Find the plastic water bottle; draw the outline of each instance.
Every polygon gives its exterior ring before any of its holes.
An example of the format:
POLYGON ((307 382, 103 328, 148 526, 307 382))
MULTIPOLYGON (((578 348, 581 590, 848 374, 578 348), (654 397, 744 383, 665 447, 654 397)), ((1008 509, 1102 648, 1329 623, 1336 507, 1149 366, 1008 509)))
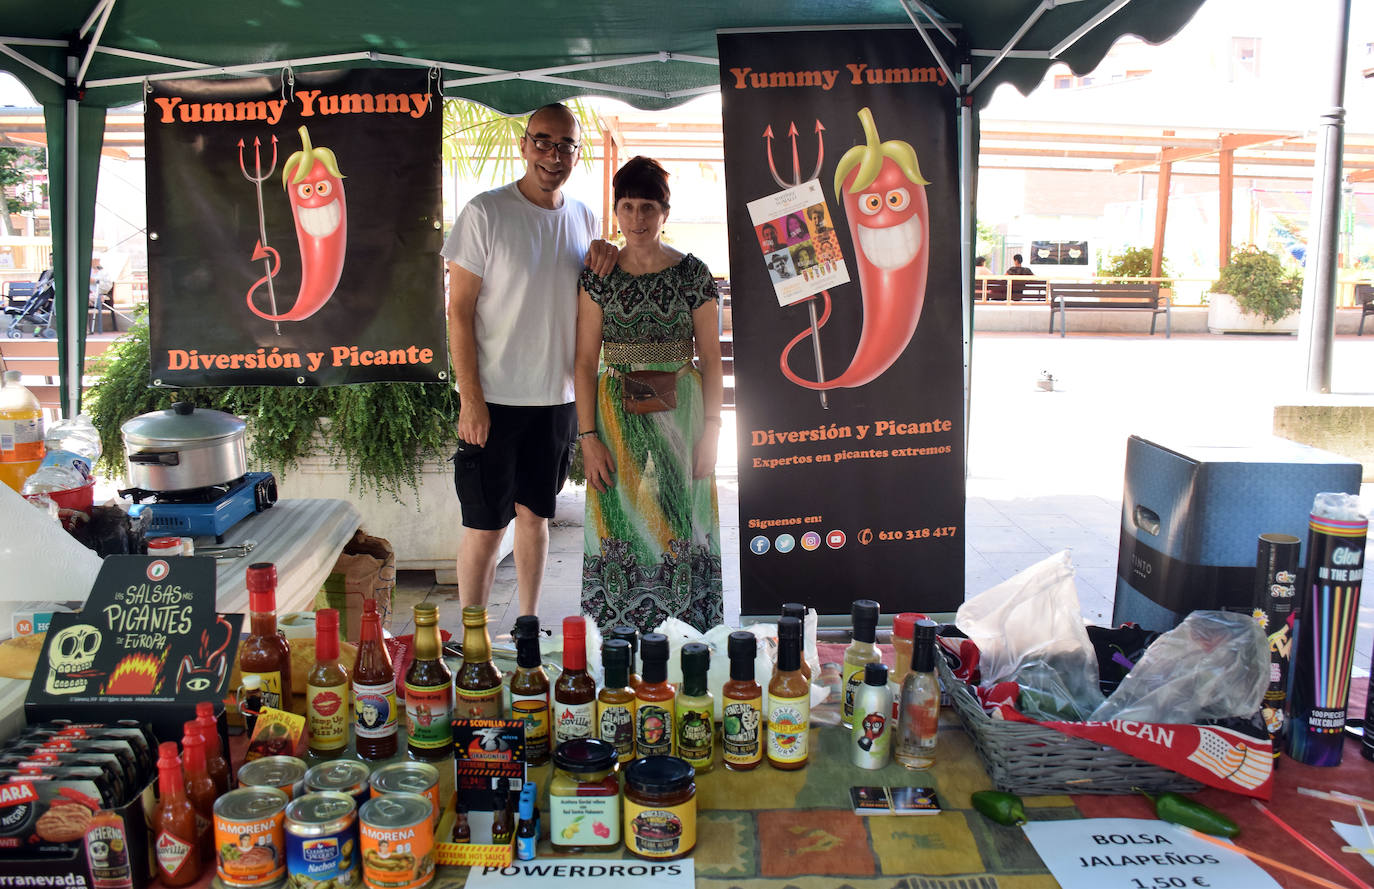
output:
POLYGON ((25 495, 66 491, 81 488, 88 479, 75 469, 65 465, 42 465, 24 481, 20 492, 25 495))
POLYGON ((102 453, 101 437, 87 414, 83 413, 74 419, 60 420, 49 427, 44 437, 46 451, 40 467, 59 466, 68 468, 80 473, 83 482, 90 477, 94 465, 102 453))
POLYGON ((20 383, 21 371, 9 370, 4 373, 4 385, 0 389, 0 481, 17 491, 21 490, 24 481, 37 470, 44 454, 44 431, 42 410, 36 397, 20 383))

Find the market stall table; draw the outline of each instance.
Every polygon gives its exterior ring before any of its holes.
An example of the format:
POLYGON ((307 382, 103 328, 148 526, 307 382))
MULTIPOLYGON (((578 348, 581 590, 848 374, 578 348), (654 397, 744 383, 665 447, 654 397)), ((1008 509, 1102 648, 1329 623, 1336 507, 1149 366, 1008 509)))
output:
MULTIPOLYGON (((219 610, 226 613, 247 613, 246 569, 250 563, 265 561, 276 563, 278 574, 277 602, 280 612, 311 609, 316 594, 333 567, 338 556, 359 526, 360 514, 351 502, 333 499, 297 499, 279 501, 269 509, 244 519, 225 533, 224 546, 256 540, 256 544, 248 555, 240 558, 219 560, 217 567, 217 602, 219 610)), ((0 678, 0 740, 13 736, 25 726, 23 704, 29 685, 28 681, 0 678)), ((196 538, 197 547, 215 545, 213 536, 196 538)))

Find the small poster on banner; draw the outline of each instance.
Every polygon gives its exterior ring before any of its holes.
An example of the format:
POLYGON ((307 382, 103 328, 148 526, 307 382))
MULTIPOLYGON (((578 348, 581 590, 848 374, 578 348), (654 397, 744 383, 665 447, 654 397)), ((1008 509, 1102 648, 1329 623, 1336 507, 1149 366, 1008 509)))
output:
POLYGON ((1180 828, 1162 821, 1124 818, 1031 822, 1022 829, 1062 889, 1147 889, 1202 886, 1211 889, 1278 889, 1278 884, 1256 864, 1238 852, 1231 852, 1190 836, 1180 828))
POLYGON ((764 262, 780 306, 788 306, 850 280, 835 231, 830 210, 818 180, 812 180, 795 187, 749 202, 747 206, 764 262))

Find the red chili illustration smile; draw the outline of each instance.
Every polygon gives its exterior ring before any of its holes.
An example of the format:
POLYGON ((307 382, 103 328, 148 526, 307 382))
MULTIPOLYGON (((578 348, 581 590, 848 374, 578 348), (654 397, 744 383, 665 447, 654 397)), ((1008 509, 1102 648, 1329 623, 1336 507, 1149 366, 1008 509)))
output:
MULTIPOLYGON (((310 317, 330 299, 341 277, 347 243, 347 215, 342 175, 333 151, 324 147, 312 147, 306 126, 299 127, 303 148, 292 154, 283 166, 283 184, 291 204, 301 258, 301 279, 299 293, 291 309, 277 316, 263 311, 254 304, 253 293, 267 278, 260 279, 248 293, 248 306, 253 313, 264 319, 275 321, 298 321, 310 317)), ((260 244, 252 259, 258 260, 276 252, 260 244)), ((271 272, 274 276, 278 270, 275 264, 271 272)))
MULTIPOLYGON (((858 112, 867 143, 850 148, 836 166, 834 192, 843 202, 856 257, 863 311, 863 326, 855 352, 847 369, 837 377, 821 382, 804 380, 789 368, 789 353, 794 346, 813 333, 809 328, 790 341, 779 358, 783 376, 800 386, 815 390, 861 386, 877 378, 897 360, 911 340, 922 312, 928 272, 929 210, 924 187, 930 183, 922 177, 915 151, 908 143, 896 140, 881 142, 869 107, 858 112)), ((822 292, 823 309, 816 328, 824 326, 831 313, 830 294, 822 292)))

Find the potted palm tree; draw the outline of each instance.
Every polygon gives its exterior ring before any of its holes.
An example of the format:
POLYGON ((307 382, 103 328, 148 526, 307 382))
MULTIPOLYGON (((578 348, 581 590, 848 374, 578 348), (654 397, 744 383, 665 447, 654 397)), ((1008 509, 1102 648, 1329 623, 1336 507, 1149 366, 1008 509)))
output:
POLYGON ((1212 287, 1208 302, 1208 328, 1213 333, 1297 333, 1302 281, 1299 273, 1285 268, 1277 255, 1250 245, 1236 250, 1212 287))

